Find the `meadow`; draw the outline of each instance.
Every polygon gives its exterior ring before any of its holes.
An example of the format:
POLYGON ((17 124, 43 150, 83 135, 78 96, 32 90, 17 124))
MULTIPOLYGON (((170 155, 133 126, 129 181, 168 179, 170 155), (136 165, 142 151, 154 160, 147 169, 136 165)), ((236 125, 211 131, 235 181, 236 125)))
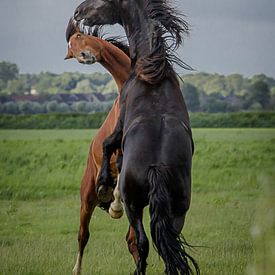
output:
MULTIPOLYGON (((193 183, 192 204, 187 216, 186 223, 182 233, 189 243, 198 247, 188 252, 196 258, 201 268, 202 275, 274 274, 275 264, 275 129, 194 129, 195 152, 193 160, 193 183)), ((90 142, 96 130, 0 130, 0 274, 70 274, 76 259, 77 249, 77 235, 79 223, 79 188, 82 175, 85 166, 90 142)), ((110 275, 120 275, 129 274, 135 269, 125 241, 128 224, 125 215, 119 220, 113 220, 100 209, 96 209, 90 225, 91 236, 84 255, 83 274, 110 275)), ((163 264, 151 245, 148 261, 148 274, 156 275, 163 274, 163 264)), ((144 218, 148 237, 150 238, 148 210, 144 218)))

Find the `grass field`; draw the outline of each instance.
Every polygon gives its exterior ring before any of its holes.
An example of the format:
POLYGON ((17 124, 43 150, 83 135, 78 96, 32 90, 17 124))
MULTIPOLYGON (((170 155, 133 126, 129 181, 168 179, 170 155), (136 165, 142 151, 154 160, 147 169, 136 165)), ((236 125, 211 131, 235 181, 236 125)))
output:
MULTIPOLYGON (((202 275, 274 274, 275 264, 275 129, 194 129, 195 151, 193 162, 193 194, 191 208, 188 214, 183 234, 191 244, 201 246, 194 251, 188 251, 198 260, 202 275)), ((77 250, 77 241, 79 202, 79 186, 86 159, 90 141, 96 131, 90 130, 0 130, 0 274, 70 274, 75 261, 77 250)), ((94 214, 91 224, 91 237, 85 252, 83 267, 83 274, 121 275, 128 274, 135 269, 126 245, 125 236, 128 225, 125 216, 120 220, 113 220, 98 208, 94 214)), ((163 274, 163 264, 151 245, 148 261, 148 274, 163 274)), ((149 220, 146 212, 145 219, 146 229, 149 237, 149 220)))

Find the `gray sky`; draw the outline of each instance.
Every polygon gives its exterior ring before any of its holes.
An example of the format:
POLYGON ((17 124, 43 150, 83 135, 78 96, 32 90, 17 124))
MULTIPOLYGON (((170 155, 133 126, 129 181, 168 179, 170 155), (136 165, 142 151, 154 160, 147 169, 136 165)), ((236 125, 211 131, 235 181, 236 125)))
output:
MULTIPOLYGON (((190 36, 185 39, 184 47, 180 48, 178 53, 185 61, 199 72, 217 73, 224 74, 239 73, 247 76, 262 73, 275 77, 275 0, 172 0, 181 12, 185 13, 192 29, 190 36)), ((63 61, 67 47, 65 39, 65 31, 68 20, 75 8, 82 1, 68 0, 1 0, 0 5, 0 60, 8 61, 17 63, 22 73, 38 73, 42 71, 49 71, 57 73, 68 71, 91 72, 98 71, 105 72, 99 65, 82 65, 73 60, 63 61)), ((115 28, 115 33, 123 31, 118 27, 107 29, 111 34, 115 28)), ((185 71, 179 68, 178 73, 184 73, 185 71)))

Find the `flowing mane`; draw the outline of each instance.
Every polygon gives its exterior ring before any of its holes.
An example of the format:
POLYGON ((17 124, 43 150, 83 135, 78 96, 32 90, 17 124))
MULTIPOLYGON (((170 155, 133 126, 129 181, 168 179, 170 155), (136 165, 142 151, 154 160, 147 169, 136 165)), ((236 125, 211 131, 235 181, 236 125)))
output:
POLYGON ((104 34, 102 30, 102 26, 97 26, 92 29, 93 28, 86 28, 83 26, 79 24, 73 19, 71 18, 68 23, 68 25, 66 31, 66 40, 68 43, 70 39, 75 33, 80 32, 84 34, 89 35, 103 39, 108 42, 112 44, 121 50, 128 56, 130 56, 129 48, 130 47, 123 42, 123 38, 119 36, 116 36, 104 38, 104 34))
MULTIPOLYGON (((188 24, 183 18, 182 20, 183 15, 170 6, 168 0, 145 0, 145 4, 144 8, 150 22, 155 30, 152 38, 153 44, 151 53, 136 61, 136 72, 139 78, 151 84, 157 84, 166 76, 174 72, 173 68, 173 64, 176 64, 181 67, 188 70, 193 70, 192 67, 187 64, 178 57, 175 51, 183 42, 183 35, 188 34, 189 30, 188 24)), ((139 43, 142 44, 143 42, 141 35, 139 43)))
POLYGON ((160 22, 159 28, 163 29, 164 34, 170 33, 170 35, 173 39, 172 44, 175 49, 183 43, 182 38, 183 34, 189 34, 189 27, 187 22, 182 18, 184 15, 180 13, 174 8, 170 6, 168 0, 146 0, 146 8, 149 18, 160 22))

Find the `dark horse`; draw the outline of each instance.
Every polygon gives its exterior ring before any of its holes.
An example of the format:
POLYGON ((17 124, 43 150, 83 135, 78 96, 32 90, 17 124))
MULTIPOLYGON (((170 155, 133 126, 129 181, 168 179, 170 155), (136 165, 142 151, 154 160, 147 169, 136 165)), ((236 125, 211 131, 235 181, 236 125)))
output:
POLYGON ((137 267, 135 274, 145 274, 149 249, 149 243, 142 224, 143 208, 149 204, 151 236, 157 251, 164 261, 167 274, 193 274, 189 261, 194 265, 196 274, 200 273, 197 263, 185 250, 184 241, 180 234, 184 224, 186 213, 190 206, 191 194, 191 169, 193 149, 193 143, 188 114, 175 71, 172 66, 173 62, 188 68, 188 66, 176 57, 172 52, 182 43, 182 34, 188 31, 188 24, 168 5, 166 0, 86 0, 76 9, 74 17, 88 26, 119 23, 124 27, 129 42, 132 71, 122 90, 120 116, 114 131, 112 135, 103 142, 103 162, 98 179, 98 193, 113 184, 110 169, 109 161, 116 149, 121 147, 123 151, 123 159, 119 183, 121 195, 129 222, 136 235, 136 243, 129 244, 129 250, 133 254, 137 267))

